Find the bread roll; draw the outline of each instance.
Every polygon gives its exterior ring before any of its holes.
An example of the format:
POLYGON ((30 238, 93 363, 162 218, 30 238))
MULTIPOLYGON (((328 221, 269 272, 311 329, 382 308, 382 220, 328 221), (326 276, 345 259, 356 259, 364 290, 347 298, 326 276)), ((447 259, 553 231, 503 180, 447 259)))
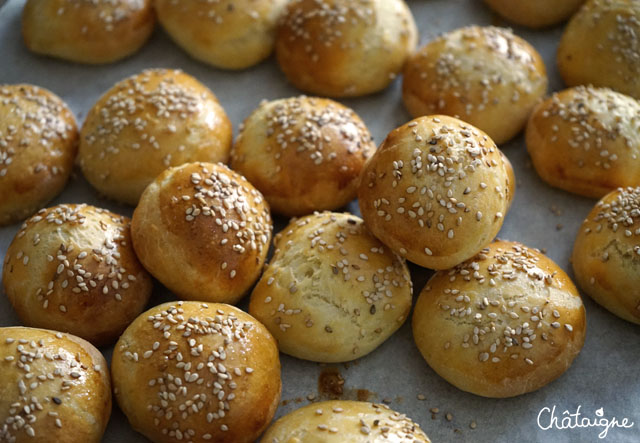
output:
POLYGON ((640 3, 636 0, 588 0, 570 21, 565 30, 558 48, 557 61, 560 74, 568 86, 589 85, 611 88, 619 92, 640 99, 640 3))
POLYGON ((172 291, 182 298, 192 300, 235 303, 247 292, 260 275, 268 250, 273 228, 268 205, 260 193, 240 175, 221 164, 205 163, 189 163, 165 171, 146 189, 134 213, 132 223, 132 237, 135 250, 146 269, 172 291))
POLYGON ((640 187, 618 189, 610 193, 598 202, 582 224, 574 245, 572 261, 577 283, 582 290, 598 303, 617 316, 640 325, 640 275, 637 271, 640 260, 640 187))
POLYGON ((439 271, 428 282, 418 299, 413 316, 413 335, 418 348, 431 368, 450 383, 462 390, 486 397, 511 397, 537 390, 562 375, 569 367, 583 346, 586 329, 585 310, 577 290, 565 272, 552 261, 537 251, 515 242, 496 241, 474 257, 450 270, 439 271))
POLYGON ((231 167, 242 174, 263 193, 273 211, 288 216, 309 214, 314 211, 338 209, 355 198, 360 175, 366 161, 374 153, 376 148, 368 129, 355 112, 332 100, 302 97, 263 102, 245 121, 231 153, 231 167))
POLYGON ((292 221, 275 239, 275 253, 252 294, 249 312, 266 326, 277 340, 281 352, 303 359, 321 362, 340 362, 353 360, 371 352, 395 332, 407 319, 412 303, 412 284, 406 263, 374 237, 366 228, 362 220, 354 215, 325 212, 316 214, 292 221))
POLYGON ((23 219, 34 213, 62 191, 72 170, 78 142, 78 131, 73 114, 62 100, 48 90, 27 84, 0 85, 0 196, 0 226, 10 224, 23 219))
POLYGON ((106 210, 87 205, 64 204, 41 210, 25 222, 10 245, 5 257, 3 272, 4 290, 24 325, 70 332, 99 346, 113 343, 124 330, 143 310, 151 295, 152 285, 150 276, 142 267, 135 255, 131 242, 129 219, 106 210))
POLYGON ((409 59, 404 69, 403 98, 408 111, 415 117, 433 114, 444 114, 457 117, 483 130, 499 145, 510 140, 522 130, 533 107, 546 93, 548 80, 542 58, 531 45, 505 28, 470 26, 447 33, 424 46, 409 59))
POLYGON ((137 52, 150 36, 155 26, 155 16, 151 0, 28 0, 23 10, 22 23, 22 33, 27 48, 34 52, 80 63, 97 64, 111 63, 137 52))
POLYGON ((194 0, 156 0, 155 5, 160 23, 175 42, 196 59, 217 67, 228 69, 242 69, 257 64, 271 54, 275 42, 276 24, 288 0, 221 0, 212 1, 194 0))
POLYGON ((541 28, 557 24, 567 19, 578 10, 585 0, 564 0, 560 1, 552 0, 484 0, 486 4, 496 12, 507 20, 516 24, 532 28, 541 28))
POLYGON ((360 209, 367 226, 375 236, 397 253, 420 266, 436 269, 447 269, 471 257, 492 241, 500 229, 513 197, 515 181, 511 164, 485 133, 462 121, 446 116, 430 116, 416 119, 392 131, 365 167, 358 193, 360 209))
POLYGON ((640 103, 635 99, 607 89, 580 86, 557 93, 536 108, 529 121, 526 134, 527 147, 538 174, 550 185, 585 196, 598 198, 619 187, 640 185, 640 103))
POLYGON ((291 0, 277 30, 276 53, 279 64, 287 79, 296 87, 311 94, 332 97, 352 97, 366 95, 386 88, 402 69, 407 58, 415 48, 418 38, 417 28, 410 10, 403 0, 291 0))
POLYGON ((49 330, 20 327, 1 327, 0 332, 0 428, 0 441, 18 443, 34 442, 97 443, 101 441, 111 413, 111 389, 107 363, 101 353, 87 342, 75 336, 49 330))
POLYGON ((334 400, 315 403, 300 408, 282 417, 269 428, 262 438, 261 443, 341 443, 345 442, 356 443, 383 442, 401 442, 430 443, 429 439, 416 423, 404 415, 394 411, 384 404, 375 404, 367 402, 334 400))
POLYGON ((232 128, 229 119, 213 93, 196 79, 178 70, 153 69, 144 71, 119 82, 102 96, 89 112, 82 128, 79 155, 79 163, 86 178, 98 191, 108 197, 135 206, 146 186, 168 167, 194 161, 227 162, 232 140, 232 128))
POLYGON ((115 394, 119 405, 133 427, 152 441, 158 443, 182 441, 253 443, 271 421, 279 402, 281 388, 280 365, 276 343, 265 327, 243 311, 228 305, 193 302, 178 302, 159 305, 139 316, 119 339, 113 353, 112 366, 115 394))

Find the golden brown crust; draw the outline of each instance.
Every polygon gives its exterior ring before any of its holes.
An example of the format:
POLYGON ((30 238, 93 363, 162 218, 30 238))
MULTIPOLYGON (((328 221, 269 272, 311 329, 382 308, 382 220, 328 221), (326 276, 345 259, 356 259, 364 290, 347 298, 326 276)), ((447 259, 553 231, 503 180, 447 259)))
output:
POLYGON ((314 211, 329 210, 340 208, 355 198, 360 175, 366 161, 375 151, 376 147, 366 126, 355 112, 332 100, 302 96, 262 103, 245 121, 231 153, 231 167, 242 174, 263 193, 273 211, 288 216, 309 214, 314 211))
POLYGON ((501 152, 485 133, 470 125, 454 118, 445 116, 430 116, 416 119, 392 131, 366 166, 362 178, 358 196, 361 212, 368 228, 384 243, 402 256, 421 266, 436 269, 446 269, 472 257, 492 240, 500 229, 513 197, 512 171, 501 152))
POLYGON ((281 352, 303 359, 324 362, 338 362, 349 361, 363 356, 374 350, 397 330, 407 318, 412 305, 412 284, 406 263, 374 237, 366 228, 362 220, 354 215, 324 212, 293 220, 275 239, 275 253, 252 294, 249 312, 264 324, 276 338, 281 352))
POLYGON ((562 0, 562 1, 550 0, 484 0, 486 4, 503 17, 511 22, 524 26, 535 28, 541 28, 557 24, 563 22, 578 10, 585 0, 562 0))
POLYGON ((419 443, 430 443, 429 437, 421 430, 419 425, 404 415, 394 411, 384 404, 375 404, 367 402, 335 400, 315 403, 300 408, 282 417, 269 428, 261 439, 261 443, 341 443, 347 441, 351 443, 358 443, 390 441, 397 442, 403 441, 419 443))
POLYGON ((527 147, 535 167, 541 178, 553 186, 585 196, 598 198, 619 187, 640 185, 640 103, 634 99, 607 89, 580 86, 557 93, 536 108, 529 121, 526 133, 527 147))
POLYGON ((505 166, 507 176, 508 188, 508 197, 509 201, 508 205, 510 209, 515 195, 516 184, 515 173, 512 164, 506 155, 501 151, 500 151, 503 162, 505 166))
POLYGON ((46 443, 54 441, 64 443, 97 443, 101 441, 111 413, 111 387, 107 363, 101 353, 89 343, 77 337, 54 331, 21 327, 0 328, 0 418, 0 441, 20 443, 46 443))
POLYGON ((432 41, 411 56, 404 69, 403 88, 403 99, 408 110, 415 117, 433 114, 444 114, 457 117, 483 130, 499 145, 516 136, 524 126, 533 107, 546 93, 548 83, 545 66, 539 53, 528 43, 508 30, 503 28, 471 26, 452 31, 432 41))
POLYGON ((288 6, 278 28, 276 40, 276 55, 281 68, 290 82, 299 89, 317 95, 333 97, 349 97, 365 95, 385 88, 401 70, 406 59, 416 46, 418 37, 417 30, 412 14, 403 0, 293 0, 288 6))
POLYGON ((79 163, 86 178, 96 189, 108 197, 133 205, 137 204, 145 187, 167 168, 194 161, 227 162, 232 140, 232 128, 229 119, 213 93, 196 79, 178 70, 151 69, 122 80, 104 94, 89 112, 82 128, 79 155, 79 163))
POLYGON ((640 3, 635 0, 588 0, 569 22, 560 41, 557 56, 558 67, 561 75, 568 86, 589 85, 608 87, 636 98, 640 98, 640 3))
POLYGON ((64 204, 42 210, 25 222, 10 245, 5 257, 3 272, 3 285, 8 298, 25 325, 63 331, 82 337, 97 346, 111 344, 144 308, 151 294, 152 286, 151 278, 135 256, 131 242, 129 219, 106 210, 86 205, 64 204))
POLYGON ((156 0, 155 5, 159 21, 175 42, 196 59, 220 68, 231 69, 243 69, 258 63, 270 55, 274 46, 277 21, 282 13, 287 0, 216 0, 215 2, 199 0, 156 0))
POLYGON ((633 323, 640 324, 640 187, 634 188, 621 188, 612 192, 599 201, 584 221, 577 236, 574 246, 572 260, 576 280, 580 288, 601 305, 616 315, 633 323))
POLYGON ((164 171, 145 191, 133 215, 132 234, 135 251, 147 270, 181 298, 194 300, 235 303, 246 293, 259 276, 266 258, 273 228, 268 205, 260 193, 240 175, 221 164, 203 163, 190 163, 164 171))
POLYGON ((208 442, 253 442, 269 424, 278 405, 281 388, 279 357, 275 341, 266 328, 252 317, 233 306, 195 302, 177 302, 159 305, 139 316, 120 338, 114 350, 112 366, 116 397, 120 406, 134 428, 154 442, 175 442, 188 440, 195 443, 208 442))
POLYGON ((498 241, 491 244, 475 257, 450 270, 439 271, 429 281, 418 298, 413 317, 413 334, 418 348, 429 365, 441 376, 460 389, 486 397, 511 397, 536 390, 562 375, 569 367, 583 346, 586 329, 585 311, 580 296, 567 274, 552 261, 537 251, 515 242, 498 241))
POLYGON ((73 114, 62 100, 48 90, 27 84, 0 85, 0 196, 0 226, 13 223, 31 215, 62 191, 72 170, 78 142, 78 131, 73 114))
POLYGON ((97 64, 111 63, 137 52, 150 36, 155 25, 155 14, 150 0, 27 0, 22 17, 22 34, 27 48, 34 52, 80 63, 97 64))

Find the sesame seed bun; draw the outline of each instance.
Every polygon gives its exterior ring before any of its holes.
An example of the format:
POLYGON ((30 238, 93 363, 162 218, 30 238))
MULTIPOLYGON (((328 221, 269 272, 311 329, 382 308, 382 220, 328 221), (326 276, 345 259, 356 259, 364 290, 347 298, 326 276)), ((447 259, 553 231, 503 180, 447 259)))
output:
POLYGON ((274 212, 289 216, 310 214, 314 211, 338 209, 355 198, 360 175, 366 161, 374 153, 376 148, 368 129, 355 112, 332 100, 302 96, 262 103, 245 121, 231 153, 231 167, 242 174, 263 193, 274 212))
POLYGON ((640 185, 640 103, 635 99, 607 89, 580 86, 557 93, 536 108, 529 121, 526 133, 527 147, 535 167, 541 178, 551 185, 581 195, 598 198, 619 187, 640 185))
POLYGON ((338 362, 349 361, 363 356, 374 350, 396 331, 408 317, 412 301, 412 285, 407 264, 374 237, 366 228, 362 220, 352 214, 327 213, 315 214, 293 221, 275 239, 275 251, 272 259, 252 294, 249 312, 264 324, 275 337, 281 352, 303 359, 321 362, 338 362))
POLYGON ((384 404, 375 404, 367 402, 336 400, 314 403, 300 408, 282 417, 269 428, 261 439, 261 443, 340 443, 344 442, 359 443, 386 441, 399 441, 430 443, 429 439, 416 423, 404 415, 394 411, 384 404))
POLYGON ((150 69, 120 81, 102 96, 89 112, 82 127, 78 160, 85 177, 99 192, 112 199, 135 206, 144 190, 165 168, 195 161, 224 162, 228 160, 232 139, 232 128, 229 119, 213 93, 196 79, 178 70, 150 69))
POLYGON ((454 118, 445 116, 429 116, 416 119, 392 131, 365 167, 358 193, 360 209, 367 226, 375 236, 397 253, 420 266, 435 269, 449 268, 473 256, 494 239, 500 229, 513 197, 515 181, 511 164, 486 134, 473 126, 454 118))
POLYGON ((133 216, 132 225, 132 237, 135 250, 146 269, 172 291, 182 298, 192 300, 235 303, 247 292, 260 275, 267 253, 273 228, 268 205, 260 193, 240 175, 221 164, 205 163, 189 163, 178 167, 168 169, 147 187, 133 216))
POLYGON ((232 306, 220 304, 207 305, 199 302, 178 302, 159 305, 139 316, 123 334, 114 349, 112 367, 116 398, 132 427, 155 443, 183 441, 253 443, 272 419, 278 405, 281 390, 280 363, 275 341, 264 326, 249 315, 232 306))
POLYGON ((572 262, 576 280, 580 288, 598 303, 617 316, 640 325, 640 274, 637 270, 640 262, 640 187, 634 188, 621 188, 612 192, 599 201, 584 221, 576 238, 573 251, 572 262))
POLYGON ((155 16, 151 0, 119 0, 103 1, 77 0, 73 1, 65 0, 28 0, 25 5, 22 17, 22 34, 27 48, 36 53, 55 57, 75 62, 91 64, 102 64, 114 62, 137 52, 150 36, 155 26, 155 16))
POLYGON ((462 390, 486 397, 511 397, 537 390, 562 375, 570 366, 584 344, 586 328, 585 310, 576 288, 563 270, 541 253, 516 242, 497 241, 491 244, 474 257, 452 269, 439 271, 430 279, 420 295, 413 314, 413 335, 418 348, 431 368, 450 383, 462 390))
POLYGON ((151 278, 136 258, 131 242, 129 219, 106 210, 87 205, 64 204, 42 210, 25 222, 11 243, 5 257, 3 272, 3 285, 8 298, 25 325, 69 332, 85 339, 97 346, 111 344, 144 308, 150 297, 152 288, 151 278))
POLYGON ((0 331, 0 393, 0 441, 20 443, 32 442, 97 443, 101 441, 111 413, 111 387, 107 363, 101 353, 89 343, 75 336, 54 331, 21 327, 2 327, 0 331))
POLYGON ((532 28, 540 28, 554 25, 563 22, 578 10, 585 0, 564 0, 560 1, 552 0, 484 0, 486 4, 501 16, 507 20, 516 24, 532 28))
POLYGON ((194 58, 214 66, 227 69, 243 69, 256 64, 268 57, 272 52, 275 40, 276 24, 288 0, 231 0, 219 1, 183 0, 156 0, 154 4, 161 24, 173 40, 194 58))
POLYGON ((636 98, 640 98, 640 2, 633 0, 588 0, 573 17, 565 29, 558 48, 557 59, 559 71, 567 86, 588 85, 607 87, 636 98))
POLYGON ((23 219, 34 213, 62 191, 72 170, 78 142, 78 131, 73 114, 62 100, 48 90, 27 84, 0 85, 0 196, 0 227, 23 219))
POLYGON ((499 145, 510 140, 522 130, 533 107, 546 93, 548 81, 544 64, 540 55, 532 46, 509 30, 495 27, 471 26, 452 31, 432 41, 417 51, 408 61, 404 69, 403 88, 404 104, 413 117, 434 114, 444 114, 457 117, 483 130, 499 145))
POLYGON ((406 60, 417 44, 418 32, 411 11, 403 0, 293 0, 288 5, 278 27, 276 42, 276 54, 280 66, 289 81, 297 88, 316 95, 334 97, 351 97, 369 94, 386 88, 401 70, 406 60))

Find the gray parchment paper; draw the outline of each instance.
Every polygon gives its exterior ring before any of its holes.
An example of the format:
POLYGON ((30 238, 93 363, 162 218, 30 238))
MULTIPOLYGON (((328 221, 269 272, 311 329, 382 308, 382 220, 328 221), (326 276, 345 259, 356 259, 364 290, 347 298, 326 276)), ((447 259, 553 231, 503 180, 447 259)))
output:
MULTIPOLYGON (((344 379, 345 398, 353 398, 358 389, 368 390, 370 401, 388 401, 391 407, 414 418, 435 442, 596 442, 601 429, 541 430, 536 421, 541 408, 556 406, 556 413, 581 411, 586 417, 595 418, 595 411, 602 407, 604 417, 628 418, 636 424, 631 429, 611 429, 604 442, 640 442, 640 328, 615 317, 585 297, 588 327, 584 349, 571 368, 559 379, 539 391, 513 399, 498 400, 481 398, 458 390, 435 374, 423 360, 413 343, 410 322, 373 353, 353 363, 335 366, 344 379), (439 412, 432 417, 431 408, 438 408, 439 412), (472 421, 478 422, 476 429, 469 428, 472 421), (445 417, 446 413, 453 414, 450 422, 445 417)), ((33 55, 23 46, 20 29, 20 15, 24 0, 9 0, 0 11, 0 83, 32 83, 52 90, 69 104, 80 122, 100 95, 120 79, 151 67, 179 68, 196 77, 215 92, 236 128, 261 100, 292 96, 300 93, 286 83, 273 59, 241 72, 220 71, 192 60, 172 42, 161 29, 157 29, 150 41, 139 53, 122 62, 104 66, 85 66, 33 55)), ((501 147, 514 165, 517 178, 516 198, 499 237, 546 249, 549 256, 570 273, 569 256, 578 227, 595 202, 550 188, 536 176, 521 137, 501 147)), ((505 24, 490 13, 480 0, 409 0, 409 4, 415 16, 423 44, 439 33, 469 24, 505 24)), ((410 119, 401 102, 400 83, 398 79, 389 89, 373 96, 343 101, 359 113, 379 143, 390 130, 410 119)), ((318 396, 318 375, 328 367, 282 356, 283 404, 277 411, 278 417, 308 402, 307 395, 318 396)), ((563 88, 555 64, 555 53, 562 26, 541 31, 515 28, 516 33, 528 40, 542 53, 549 72, 551 91, 563 88)), ((64 191, 52 204, 66 202, 88 202, 129 216, 133 209, 99 198, 77 172, 64 191)), ((115 407, 105 438, 105 442, 137 442, 146 440, 131 429, 122 413, 115 407)), ((19 321, 3 293, 0 297, 0 326, 18 325, 19 321)), ((0 260, 4 254, 19 225, 0 228, 0 260)), ((432 272, 411 266, 417 295, 432 272)), ((173 299, 158 283, 151 304, 173 299)), ((282 228, 286 220, 278 219, 276 228, 282 228)), ((357 205, 352 203, 348 209, 357 212, 357 205)), ((109 358, 111 349, 102 349, 109 358)))

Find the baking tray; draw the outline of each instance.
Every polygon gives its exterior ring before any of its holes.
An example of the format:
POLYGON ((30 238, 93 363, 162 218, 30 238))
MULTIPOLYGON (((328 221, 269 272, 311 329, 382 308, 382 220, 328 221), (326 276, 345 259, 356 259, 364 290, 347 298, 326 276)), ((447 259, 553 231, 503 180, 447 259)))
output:
MULTIPOLYGON (((584 349, 569 370, 560 378, 537 392, 510 399, 486 399, 460 391, 439 377, 423 360, 413 342, 410 321, 374 352, 363 358, 346 364, 326 365, 302 361, 282 355, 282 403, 277 412, 278 417, 312 401, 335 397, 383 402, 415 419, 435 442, 589 442, 593 441, 640 442, 640 328, 617 318, 585 297, 588 326, 584 349), (610 429, 604 439, 598 438, 604 427, 549 429, 550 419, 546 409, 555 407, 560 426, 565 412, 594 420, 628 418, 634 427, 610 429)), ((85 66, 34 55, 27 51, 22 42, 20 24, 23 0, 9 0, 0 10, 0 83, 32 83, 49 89, 67 101, 80 123, 100 95, 119 80, 151 67, 179 68, 196 77, 215 92, 237 130, 238 126, 262 100, 293 96, 300 93, 286 83, 273 58, 253 68, 238 73, 217 70, 190 58, 158 28, 147 45, 137 54, 119 63, 103 66, 85 66)), ((499 237, 542 249, 571 275, 569 260, 574 238, 581 222, 596 202, 550 188, 537 177, 526 152, 523 137, 501 146, 514 166, 518 183, 515 199, 499 237)), ((408 0, 421 33, 421 44, 446 31, 470 24, 509 26, 494 15, 478 0, 408 0)), ((362 116, 378 144, 394 128, 410 119, 402 104, 400 80, 396 80, 386 91, 367 97, 341 101, 362 116)), ((550 79, 550 89, 555 91, 563 87, 555 65, 555 52, 562 30, 562 26, 538 31, 514 27, 515 32, 535 46, 544 58, 550 79)), ((52 204, 86 202, 130 216, 133 209, 99 198, 77 170, 65 190, 52 204)), ((104 442, 141 442, 146 440, 131 429, 115 404, 104 442)), ((0 326, 19 325, 19 321, 3 293, 0 297, 0 326)), ((0 260, 18 229, 17 224, 0 229, 0 260)), ((417 296, 432 272, 412 265, 411 270, 417 296)), ((151 305, 174 299, 167 290, 156 284, 151 305)), ((287 220, 276 217, 276 231, 284 226, 287 220)), ((358 214, 355 201, 346 209, 358 214)), ((110 358, 111 348, 101 350, 110 358)), ((246 298, 239 306, 246 308, 246 298)))

